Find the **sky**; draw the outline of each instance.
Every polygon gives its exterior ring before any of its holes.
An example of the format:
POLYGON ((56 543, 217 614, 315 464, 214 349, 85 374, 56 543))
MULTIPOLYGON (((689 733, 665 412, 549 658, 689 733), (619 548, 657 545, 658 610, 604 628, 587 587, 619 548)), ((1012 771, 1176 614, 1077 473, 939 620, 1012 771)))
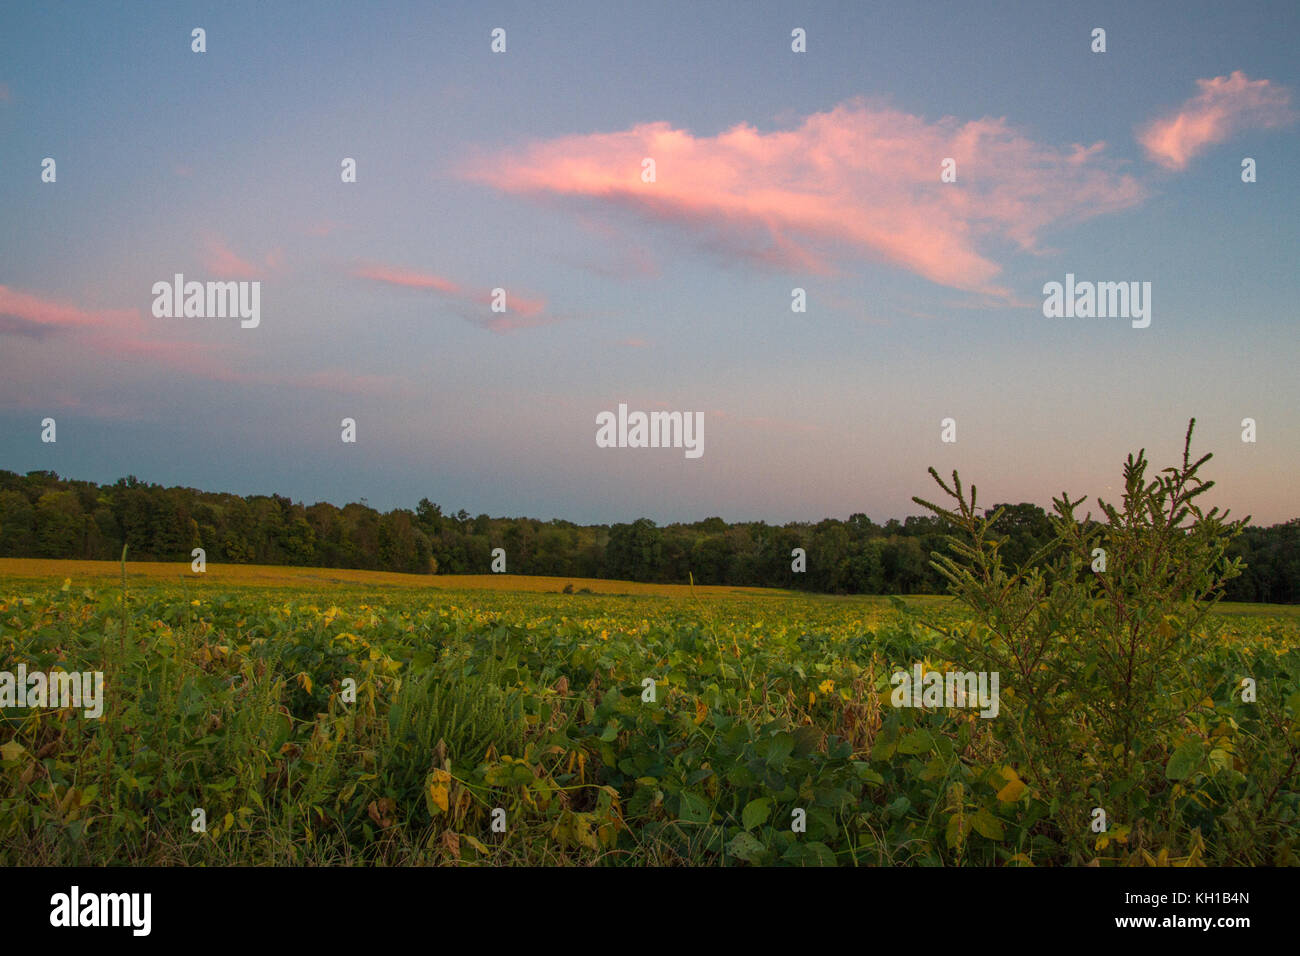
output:
POLYGON ((131 474, 151 483, 391 508, 430 498, 448 510, 577 521, 816 520, 861 512, 878 521, 922 512, 911 496, 934 497, 929 466, 979 486, 981 502, 1050 502, 1058 494, 1119 499, 1124 457, 1144 447, 1156 468, 1178 461, 1188 418, 1197 418, 1193 452, 1211 452, 1212 502, 1263 525, 1296 518, 1300 444, 1300 269, 1299 6, 1292 2, 1095 4, 605 3, 272 3, 4 4, 0 11, 0 468, 106 482, 131 474), (681 448, 598 447, 597 415, 627 409, 703 413, 703 454, 688 458, 681 448), (230 317, 156 315, 154 284, 184 281, 260 283, 257 327, 230 317), (1121 316, 1045 316, 1045 284, 1132 281, 1150 290, 1148 327, 1121 316), (354 419, 356 442, 343 442, 342 419, 354 419), (1242 442, 1244 418, 1255 420, 1256 441, 1242 442))

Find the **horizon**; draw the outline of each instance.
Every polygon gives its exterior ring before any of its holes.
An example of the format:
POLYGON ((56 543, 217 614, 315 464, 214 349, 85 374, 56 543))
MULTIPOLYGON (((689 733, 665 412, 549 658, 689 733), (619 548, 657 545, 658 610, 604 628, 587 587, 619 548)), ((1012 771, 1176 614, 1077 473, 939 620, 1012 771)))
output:
POLYGON ((609 9, 588 1, 543 10, 519 3, 286 8, 239 2, 128 7, 9 5, 0 17, 0 213, 17 227, 0 238, 0 467, 107 483, 145 473, 152 485, 408 510, 423 497, 477 514, 553 517, 576 524, 811 522, 863 513, 882 526, 933 494, 928 467, 979 487, 985 500, 1050 508, 1053 495, 1121 498, 1124 458, 1146 448, 1152 474, 1179 461, 1188 418, 1196 418, 1193 458, 1210 451, 1208 501, 1263 528, 1293 520, 1300 445, 1297 339, 1300 137, 1294 3, 1102 5, 1049 11, 1027 3, 868 11, 844 2, 797 10, 778 3, 609 9), (186 282, 236 284, 218 315, 185 317, 186 282))
MULTIPOLYGON (((649 520, 658 527, 690 526, 717 519, 730 526, 746 524, 763 524, 773 527, 787 527, 791 525, 815 526, 825 520, 846 523, 861 512, 853 512, 846 516, 826 515, 809 519, 792 519, 784 522, 765 519, 728 519, 725 515, 715 514, 689 520, 660 521, 648 515, 626 516, 613 522, 583 522, 556 515, 544 518, 539 515, 475 513, 430 499, 426 495, 421 497, 440 509, 443 517, 458 521, 457 515, 464 512, 470 521, 485 516, 494 521, 535 521, 545 524, 560 522, 580 527, 609 527, 620 524, 628 525, 640 520, 649 520)), ((204 495, 231 495, 243 498, 287 498, 291 505, 308 509, 324 504, 341 511, 351 505, 358 505, 383 514, 399 511, 415 513, 420 503, 396 505, 390 508, 377 507, 364 499, 340 502, 324 499, 310 501, 274 492, 258 492, 244 493, 208 489, 184 485, 165 485, 143 479, 133 474, 122 476, 110 482, 97 482, 54 473, 60 482, 89 482, 101 488, 110 488, 133 479, 142 487, 154 486, 167 490, 182 490, 204 495)), ((866 514, 872 525, 884 529, 893 521, 901 525, 911 518, 933 519, 935 514, 922 510, 903 515, 882 519, 866 514)), ((978 506, 983 513, 990 514, 998 508, 1030 505, 1040 508, 1049 517, 1056 513, 1051 507, 1045 508, 1032 501, 1011 502, 999 500, 989 507, 978 506)), ((1300 521, 1300 514, 1280 521, 1263 523, 1250 518, 1246 528, 1270 528, 1300 521)), ((1085 514, 1090 514, 1088 504, 1095 504, 1095 496, 1089 496, 1084 503, 1085 514)), ((1105 524, 1103 513, 1093 517, 1105 524)), ((24 473, 11 473, 23 477, 39 472, 24 473)), ((1235 514, 1224 517, 1241 518, 1235 514)), ((1118 506, 1119 502, 1107 501, 1118 506)))

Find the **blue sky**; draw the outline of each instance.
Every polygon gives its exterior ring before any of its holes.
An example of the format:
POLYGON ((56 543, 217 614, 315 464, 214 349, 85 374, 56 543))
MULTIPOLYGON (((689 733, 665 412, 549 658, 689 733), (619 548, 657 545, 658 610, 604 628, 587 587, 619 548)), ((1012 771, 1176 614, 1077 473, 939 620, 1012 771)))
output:
POLYGON ((1173 463, 1192 415, 1222 503, 1265 524, 1296 516, 1291 479, 1300 464, 1296 254, 1300 207, 1295 4, 1102 4, 1047 11, 1037 4, 932 4, 873 9, 860 4, 137 4, 124 8, 9 3, 0 14, 0 280, 0 467, 108 481, 129 473, 164 484, 396 507, 426 496, 451 509, 574 520, 815 519, 863 511, 878 521, 919 511, 909 496, 930 493, 926 467, 957 468, 992 500, 1049 502, 1052 494, 1116 494, 1123 456, 1145 445, 1158 465, 1173 463), (618 406, 705 412, 705 452, 595 447, 595 415, 618 406), (1136 330, 1123 318, 1046 319, 1041 286, 1069 274, 1097 281, 1151 281, 1152 325, 1136 330), (180 272, 189 279, 261 281, 261 325, 214 318, 154 318, 151 286, 180 272), (639 160, 657 151, 658 182, 639 183, 639 160), (495 286, 517 305, 502 317, 485 304, 495 286), (939 182, 939 162, 959 151, 957 183, 939 182), (340 442, 341 418, 357 419, 358 443, 340 442), (957 443, 940 442, 940 419, 957 419, 957 443), (357 183, 340 182, 341 158, 357 159, 357 183), (1258 442, 1240 442, 1242 418, 1257 419, 1258 442), (40 442, 43 417, 57 419, 58 442, 40 442), (791 312, 791 288, 806 289, 808 312, 791 312), (1092 28, 1106 28, 1107 52, 1090 52, 1092 28), (807 30, 807 53, 790 51, 792 28, 807 30), (490 52, 492 28, 507 30, 507 52, 490 52), (1240 161, 1257 160, 1258 182, 1241 182, 1240 161), (190 51, 192 28, 206 29, 207 53, 190 51), (57 182, 40 181, 45 156, 57 160, 57 182))

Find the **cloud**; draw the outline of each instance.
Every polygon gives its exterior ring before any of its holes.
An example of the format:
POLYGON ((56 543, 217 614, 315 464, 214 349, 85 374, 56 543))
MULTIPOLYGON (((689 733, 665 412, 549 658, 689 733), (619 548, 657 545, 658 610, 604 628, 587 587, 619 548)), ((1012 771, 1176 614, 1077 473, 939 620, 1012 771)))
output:
POLYGON ((218 381, 233 382, 239 380, 239 374, 214 359, 213 352, 222 350, 223 346, 164 338, 156 334, 136 309, 89 310, 77 305, 0 285, 0 334, 15 334, 40 340, 56 334, 93 350, 97 358, 143 359, 152 364, 175 368, 187 373, 218 381))
POLYGON ((104 334, 91 337, 85 341, 97 351, 126 359, 142 359, 151 365, 172 368, 203 379, 230 384, 241 384, 248 380, 244 374, 217 360, 213 352, 230 350, 227 346, 179 340, 168 340, 141 335, 104 334))
POLYGON ((261 265, 244 258, 232 251, 224 240, 218 237, 208 237, 205 241, 203 265, 209 273, 227 280, 254 279, 264 278, 267 274, 275 272, 283 267, 283 251, 278 248, 267 253, 261 265))
MULTIPOLYGON (((11 334, 41 340, 55 334, 63 337, 60 347, 84 348, 93 359, 96 369, 107 369, 106 358, 143 363, 150 367, 175 369, 192 377, 229 385, 303 388, 359 396, 418 395, 413 383, 397 376, 357 374, 333 368, 297 374, 280 370, 273 373, 246 371, 226 361, 244 345, 242 339, 232 343, 214 343, 162 337, 164 332, 184 327, 171 323, 155 324, 133 309, 93 310, 0 285, 0 335, 11 334)), ((80 404, 80 399, 70 398, 70 404, 80 404)))
POLYGON ((87 310, 75 305, 42 297, 0 284, 0 316, 10 320, 0 327, 0 331, 40 337, 47 331, 75 328, 122 326, 140 322, 137 310, 87 310))
POLYGON ((1241 71, 1234 71, 1231 75, 1196 80, 1201 92, 1184 102, 1173 114, 1154 120, 1138 131, 1138 139, 1149 159, 1170 170, 1183 170, 1194 157, 1210 146, 1223 142, 1236 133, 1245 129, 1274 128, 1293 122, 1295 115, 1289 108, 1290 91, 1264 79, 1252 81, 1241 71))
POLYGON ((320 238, 328 237, 340 229, 340 224, 331 220, 322 220, 322 221, 306 226, 303 231, 308 235, 313 237, 320 238))
POLYGON ((352 273, 357 277, 408 288, 429 289, 455 295, 463 294, 455 282, 433 274, 416 272, 391 266, 379 265, 361 265, 352 273))
POLYGON ((626 210, 645 220, 667 224, 728 258, 823 274, 835 273, 838 261, 865 256, 902 268, 945 286, 1003 296, 1009 293, 995 283, 1001 268, 983 249, 1002 241, 1036 253, 1038 237, 1049 228, 1130 207, 1142 199, 1141 186, 1104 155, 1104 143, 1060 148, 1036 143, 1001 119, 931 121, 901 111, 854 100, 806 117, 792 129, 764 132, 743 123, 714 136, 697 136, 663 122, 644 123, 620 132, 565 136, 475 157, 459 170, 461 177, 513 193, 570 197, 626 210), (957 183, 940 182, 940 163, 949 156, 957 161, 957 183), (642 182, 642 158, 656 161, 656 182, 642 182))
POLYGON ((546 315, 544 299, 506 290, 506 313, 490 312, 494 299, 491 290, 473 291, 454 281, 441 276, 383 264, 365 263, 357 266, 353 272, 354 276, 404 288, 435 291, 451 299, 453 310, 467 320, 489 330, 502 333, 540 326, 563 320, 562 316, 546 315))
POLYGON ((7 84, 0 83, 0 102, 9 102, 12 97, 11 92, 7 84))

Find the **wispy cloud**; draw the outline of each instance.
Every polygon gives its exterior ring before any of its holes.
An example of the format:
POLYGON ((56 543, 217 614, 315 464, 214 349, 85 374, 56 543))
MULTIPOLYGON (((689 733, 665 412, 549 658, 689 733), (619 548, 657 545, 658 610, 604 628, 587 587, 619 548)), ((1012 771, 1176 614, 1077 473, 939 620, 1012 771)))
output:
MULTIPOLYGON (((333 368, 299 373, 248 371, 233 361, 242 343, 215 343, 163 337, 164 328, 173 331, 182 326, 154 326, 135 309, 95 310, 0 285, 0 335, 14 334, 39 340, 59 335, 61 349, 84 349, 98 369, 104 369, 106 359, 180 371, 193 378, 233 385, 303 388, 340 394, 371 397, 414 394, 414 383, 396 376, 360 374, 333 368)), ((65 393, 67 404, 81 406, 84 402, 70 393, 65 393)))
POLYGON ((1265 79, 1251 81, 1242 71, 1234 71, 1231 75, 1196 80, 1201 92, 1185 102, 1172 114, 1154 120, 1139 131, 1138 138, 1149 159, 1170 170, 1182 170, 1196 156, 1212 145, 1226 141, 1229 137, 1244 129, 1280 127, 1294 121, 1296 115, 1290 108, 1290 91, 1265 79))
POLYGON ((565 136, 475 158, 460 169, 462 176, 512 193, 580 197, 629 210, 644 219, 668 223, 729 258, 827 274, 845 259, 865 255, 914 272, 941 285, 1007 297, 995 281, 1002 268, 984 249, 1008 240, 1026 251, 1038 251, 1038 238, 1047 228, 1131 207, 1142 199, 1141 185, 1105 155, 1104 143, 1058 147, 1036 143, 1003 119, 933 120, 856 99, 804 119, 792 129, 764 132, 743 123, 715 136, 698 136, 664 122, 643 123, 621 132, 565 136), (958 178, 952 185, 940 182, 941 160, 956 159, 958 178), (642 182, 642 159, 656 160, 656 182, 642 182))
POLYGON ((324 220, 306 226, 302 231, 307 235, 318 238, 322 238, 330 236, 339 230, 340 224, 331 220, 324 220))
POLYGON ((354 276, 408 288, 431 289, 453 295, 462 294, 458 284, 441 276, 378 264, 361 264, 354 271, 354 276))
POLYGON ((467 288, 460 283, 436 274, 376 263, 361 263, 353 270, 353 276, 404 288, 435 291, 448 298, 453 309, 466 320, 492 331, 504 333, 563 321, 563 317, 546 314, 546 302, 538 297, 505 289, 506 312, 491 312, 494 299, 491 290, 467 288))
POLYGON ((139 313, 135 310, 93 310, 0 285, 0 316, 9 320, 0 330, 41 338, 44 332, 74 328, 98 328, 127 326, 140 321, 139 313))
POLYGON ((267 253, 260 264, 245 258, 233 251, 223 238, 212 236, 205 238, 203 263, 208 272, 224 279, 259 279, 282 268, 284 263, 282 250, 278 248, 267 253))
POLYGON ((153 364, 176 368, 191 374, 218 381, 237 381, 237 374, 217 359, 215 354, 227 350, 224 346, 162 337, 151 330, 138 309, 88 309, 83 306, 0 285, 0 319, 0 333, 19 334, 39 340, 54 334, 90 349, 100 358, 141 359, 153 364))

